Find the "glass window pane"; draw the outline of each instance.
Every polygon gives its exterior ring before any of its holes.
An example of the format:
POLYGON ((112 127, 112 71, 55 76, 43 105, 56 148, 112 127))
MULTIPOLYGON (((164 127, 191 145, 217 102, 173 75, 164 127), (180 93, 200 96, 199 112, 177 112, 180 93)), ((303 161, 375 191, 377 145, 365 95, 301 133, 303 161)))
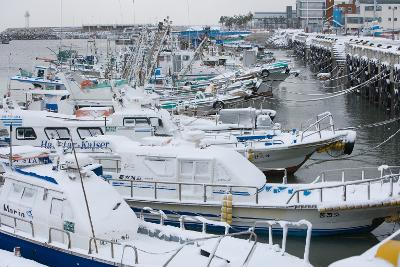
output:
POLYGON ((57 130, 59 138, 62 139, 68 139, 70 138, 69 133, 67 129, 59 129, 57 130))
POLYGON ((29 201, 33 200, 33 199, 36 194, 36 190, 32 188, 27 188, 27 186, 24 190, 23 194, 22 195, 22 200, 26 200, 29 201))
POLYGON ((59 138, 56 130, 52 129, 46 129, 45 131, 49 139, 57 139, 59 138))
POLYGON ((18 130, 17 128, 17 139, 24 139, 24 129, 19 128, 18 130))
POLYGON ((209 172, 209 162, 196 162, 196 175, 207 175, 209 172))
POLYGON ((90 129, 78 129, 78 132, 81 138, 90 137, 92 136, 89 130, 90 129))
POLYGON ((89 129, 91 136, 95 136, 102 135, 102 132, 100 128, 92 128, 90 129, 89 129))
POLYGON ((182 175, 192 175, 193 173, 193 161, 183 161, 182 160, 181 165, 180 171, 182 175))
POLYGON ((147 119, 145 118, 137 118, 135 122, 137 126, 148 126, 149 124, 147 119))
POLYGON ((56 216, 62 217, 62 203, 63 201, 59 199, 52 199, 51 203, 50 214, 56 216))

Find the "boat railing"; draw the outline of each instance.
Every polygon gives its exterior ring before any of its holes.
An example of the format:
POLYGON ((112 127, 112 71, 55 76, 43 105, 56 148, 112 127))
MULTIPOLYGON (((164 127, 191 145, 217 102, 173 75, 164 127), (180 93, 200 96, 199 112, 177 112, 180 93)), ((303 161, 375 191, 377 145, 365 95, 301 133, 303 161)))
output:
POLYGON ((2 213, 0 213, 0 227, 4 225, 10 227, 11 229, 12 227, 15 235, 17 228, 17 222, 22 222, 30 225, 31 233, 32 237, 35 237, 35 234, 33 222, 22 218, 19 218, 2 213), (3 216, 13 220, 13 225, 9 225, 5 223, 4 222, 1 218, 3 216))
POLYGON ((321 137, 322 139, 322 131, 330 128, 333 133, 335 133, 334 123, 332 114, 330 112, 327 112, 317 115, 316 121, 308 126, 308 127, 304 129, 301 134, 301 141, 305 140, 304 139, 304 138, 312 136, 318 134, 320 139, 321 137), (321 128, 321 124, 328 119, 329 119, 329 124, 325 127, 321 128), (315 127, 315 130, 311 130, 311 129, 315 127))
POLYGON ((263 221, 255 221, 254 226, 249 230, 254 232, 259 225, 264 225, 268 226, 268 234, 269 238, 268 243, 272 249, 273 243, 273 229, 272 231, 273 226, 280 226, 282 229, 282 245, 281 252, 283 256, 285 254, 286 248, 288 231, 290 227, 298 229, 303 226, 307 227, 306 239, 303 260, 307 263, 309 263, 309 253, 311 237, 312 229, 312 225, 309 221, 305 220, 301 220, 297 222, 284 221, 274 220, 267 220, 263 221))
POLYGON ((183 215, 179 217, 180 227, 183 230, 185 230, 185 221, 194 222, 200 222, 202 225, 202 233, 206 234, 207 232, 207 225, 218 226, 224 227, 225 229, 225 234, 228 234, 231 226, 227 223, 223 222, 209 220, 201 216, 195 216, 183 215))
POLYGON ((130 185, 121 185, 130 188, 130 197, 133 198, 134 194, 134 185, 142 183, 146 184, 150 184, 152 185, 151 189, 153 189, 153 196, 156 201, 158 199, 158 195, 159 185, 172 185, 177 187, 178 193, 178 200, 182 202, 182 195, 183 187, 187 186, 188 187, 192 187, 196 186, 198 187, 202 187, 202 199, 205 204, 208 200, 207 193, 209 188, 224 188, 226 189, 225 193, 229 193, 234 195, 233 189, 240 188, 250 190, 254 190, 255 199, 255 203, 258 204, 259 202, 259 188, 255 186, 237 185, 221 184, 199 183, 174 182, 166 181, 147 181, 141 180, 119 179, 107 179, 108 183, 117 182, 123 183, 127 183, 130 185))
POLYGON ((164 220, 168 219, 167 215, 165 214, 163 210, 156 210, 152 208, 148 207, 143 207, 141 210, 139 217, 142 220, 144 220, 144 212, 146 211, 151 214, 156 215, 158 215, 160 218, 160 225, 164 225, 164 220))
MULTIPOLYGON (((93 253, 92 244, 98 242, 102 245, 109 244, 110 244, 110 246, 111 258, 114 259, 115 253, 114 246, 117 245, 121 245, 121 243, 110 240, 103 239, 94 237, 91 237, 89 240, 89 246, 88 253, 89 255, 93 253)), ((96 251, 97 249, 97 244, 96 246, 96 251)))
POLYGON ((353 178, 363 180, 371 178, 384 177, 382 176, 400 174, 400 166, 391 166, 383 165, 378 167, 366 167, 348 168, 328 170, 321 172, 313 182, 314 183, 333 181, 340 181, 344 182, 349 181, 353 178))
POLYGON ((121 258, 120 265, 122 267, 124 266, 123 262, 125 253, 125 250, 128 248, 132 249, 134 253, 135 257, 135 264, 139 264, 138 253, 138 248, 137 250, 136 246, 128 245, 130 244, 125 244, 122 249, 122 254, 121 258))
POLYGON ((62 234, 67 236, 68 240, 67 247, 69 249, 71 249, 72 244, 71 243, 71 238, 70 233, 64 230, 52 227, 49 228, 48 237, 48 243, 51 244, 53 239, 52 237, 52 233, 55 232, 62 233, 62 234))
POLYGON ((248 241, 251 242, 253 238, 253 243, 243 262, 241 266, 247 266, 251 259, 255 250, 257 242, 257 235, 252 231, 244 231, 246 232, 242 232, 227 234, 220 236, 213 236, 202 238, 190 240, 186 241, 182 246, 177 249, 173 255, 167 260, 163 266, 163 267, 167 267, 171 262, 179 253, 183 248, 189 245, 193 245, 198 243, 199 242, 211 240, 216 239, 216 243, 213 248, 208 257, 208 260, 206 266, 208 267, 211 265, 212 261, 216 257, 216 253, 221 242, 224 238, 229 237, 233 237, 244 236, 248 235, 249 237, 248 241))
POLYGON ((300 193, 310 192, 315 191, 319 191, 319 200, 321 204, 323 202, 324 190, 327 189, 339 188, 343 188, 342 199, 345 203, 347 200, 347 193, 348 191, 346 187, 356 185, 367 185, 367 200, 371 200, 371 183, 383 183, 388 181, 390 184, 389 190, 388 197, 392 197, 394 188, 394 179, 399 180, 400 174, 395 174, 393 175, 387 175, 382 177, 370 179, 360 180, 356 181, 342 182, 336 184, 304 188, 294 190, 293 192, 285 204, 289 204, 295 196, 296 198, 296 203, 300 203, 300 193))

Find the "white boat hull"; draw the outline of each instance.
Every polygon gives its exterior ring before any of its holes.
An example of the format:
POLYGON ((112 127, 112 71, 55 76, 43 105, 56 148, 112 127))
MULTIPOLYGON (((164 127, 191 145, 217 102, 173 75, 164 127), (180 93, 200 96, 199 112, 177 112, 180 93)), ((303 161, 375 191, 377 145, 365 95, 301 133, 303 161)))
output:
MULTIPOLYGON (((319 212, 316 207, 288 207, 282 208, 263 206, 253 206, 233 205, 233 222, 231 225, 234 230, 243 230, 254 226, 255 221, 276 220, 282 220, 295 221, 301 219, 305 219, 312 223, 313 227, 313 235, 332 235, 344 233, 369 232, 379 226, 389 214, 395 214, 400 211, 399 207, 375 208, 359 209, 338 211, 326 212, 319 212)), ((179 217, 182 215, 202 216, 211 220, 220 220, 221 212, 221 205, 214 205, 207 203, 181 203, 141 200, 130 198, 125 199, 133 210, 138 212, 144 207, 150 206, 155 209, 163 210, 167 214, 168 218, 167 222, 174 224, 179 224, 179 217)), ((264 225, 255 230, 260 233, 266 233, 269 229, 264 225)), ((291 233, 293 235, 305 235, 305 228, 302 230, 297 230, 291 233)), ((160 219, 157 217, 153 217, 153 222, 160 219)), ((195 228, 196 224, 191 226, 195 228)), ((191 225, 190 221, 187 225, 191 225)))

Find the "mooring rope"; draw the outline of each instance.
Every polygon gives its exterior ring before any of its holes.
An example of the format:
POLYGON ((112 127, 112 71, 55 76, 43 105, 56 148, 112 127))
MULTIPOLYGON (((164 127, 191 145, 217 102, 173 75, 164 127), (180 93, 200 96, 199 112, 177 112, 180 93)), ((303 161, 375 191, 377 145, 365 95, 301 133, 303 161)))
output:
MULTIPOLYGON (((376 79, 379 78, 383 78, 379 77, 385 72, 383 70, 382 72, 373 77, 369 80, 362 83, 353 87, 349 88, 333 93, 334 94, 328 93, 329 95, 324 97, 309 99, 304 99, 300 100, 296 99, 285 99, 269 98, 272 99, 281 101, 292 102, 296 102, 300 103, 305 102, 312 102, 330 99, 340 96, 345 95, 354 91, 359 88, 361 88, 367 85, 372 82, 376 79)), ((383 77, 387 77, 388 75, 383 76, 383 77)))

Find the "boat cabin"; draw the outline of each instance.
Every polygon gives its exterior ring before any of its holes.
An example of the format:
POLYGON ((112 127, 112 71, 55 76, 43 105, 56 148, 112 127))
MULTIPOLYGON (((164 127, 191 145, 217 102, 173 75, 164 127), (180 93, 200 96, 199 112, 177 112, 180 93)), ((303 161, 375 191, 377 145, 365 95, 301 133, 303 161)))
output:
POLYGON ((0 190, 1 224, 14 227, 14 232, 41 240, 49 238, 50 242, 64 243, 67 248, 72 242, 75 248, 87 249, 92 233, 85 199, 82 188, 81 179, 85 188, 87 203, 90 207, 90 213, 96 237, 111 240, 128 240, 135 237, 138 227, 137 219, 135 215, 125 203, 119 194, 110 188, 108 184, 96 175, 94 171, 99 168, 99 164, 91 164, 90 159, 82 155, 78 155, 78 161, 82 168, 79 174, 75 159, 72 155, 61 156, 57 155, 53 160, 54 163, 42 164, 36 164, 35 159, 44 157, 43 151, 30 147, 15 147, 14 154, 11 159, 16 162, 33 162, 24 166, 14 165, 10 167, 8 159, 3 158, 9 156, 8 148, 0 149, 3 170, 0 176, 1 183, 0 190))

